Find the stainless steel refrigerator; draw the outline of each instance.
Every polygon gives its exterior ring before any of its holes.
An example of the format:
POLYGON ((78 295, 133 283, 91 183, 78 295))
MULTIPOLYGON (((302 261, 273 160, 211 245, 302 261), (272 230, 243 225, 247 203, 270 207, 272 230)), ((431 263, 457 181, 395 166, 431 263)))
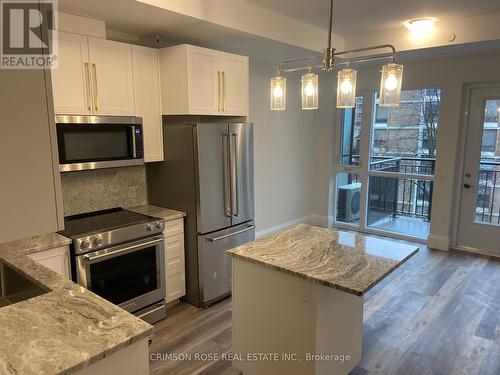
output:
POLYGON ((253 123, 197 123, 170 121, 164 117, 164 134, 165 162, 147 164, 148 196, 150 203, 187 212, 185 230, 186 301, 196 306, 205 307, 229 295, 231 291, 231 260, 226 250, 255 239, 254 210, 253 139, 253 123))

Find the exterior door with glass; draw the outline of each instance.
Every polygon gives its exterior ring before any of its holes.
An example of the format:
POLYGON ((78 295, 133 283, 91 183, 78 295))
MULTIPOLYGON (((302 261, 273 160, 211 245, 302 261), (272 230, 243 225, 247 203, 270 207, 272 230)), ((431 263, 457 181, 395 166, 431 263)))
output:
POLYGON ((472 249, 499 254, 500 250, 500 87, 494 88, 471 88, 466 132, 464 167, 461 186, 460 210, 457 241, 457 248, 472 249))

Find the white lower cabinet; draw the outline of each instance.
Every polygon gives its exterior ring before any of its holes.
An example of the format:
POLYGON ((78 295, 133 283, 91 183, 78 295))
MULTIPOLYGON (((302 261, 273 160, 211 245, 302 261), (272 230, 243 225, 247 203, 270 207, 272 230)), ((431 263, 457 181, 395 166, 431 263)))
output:
POLYGON ((185 273, 184 240, 184 231, 183 218, 172 220, 166 222, 164 236, 165 241, 166 285, 166 294, 165 298, 167 303, 177 299, 185 295, 185 273))
POLYGON ((69 254, 69 246, 60 247, 39 252, 27 255, 32 259, 36 261, 66 278, 71 279, 70 265, 69 254))

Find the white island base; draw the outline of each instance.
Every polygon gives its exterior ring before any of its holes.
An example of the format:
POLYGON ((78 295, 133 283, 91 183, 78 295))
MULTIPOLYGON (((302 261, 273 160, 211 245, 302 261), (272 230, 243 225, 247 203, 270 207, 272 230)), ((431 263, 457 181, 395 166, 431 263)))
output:
POLYGON ((363 297, 337 290, 279 270, 236 257, 232 257, 233 271, 232 301, 233 305, 233 366, 242 371, 243 375, 313 375, 339 375, 348 374, 361 359, 362 341, 363 297))

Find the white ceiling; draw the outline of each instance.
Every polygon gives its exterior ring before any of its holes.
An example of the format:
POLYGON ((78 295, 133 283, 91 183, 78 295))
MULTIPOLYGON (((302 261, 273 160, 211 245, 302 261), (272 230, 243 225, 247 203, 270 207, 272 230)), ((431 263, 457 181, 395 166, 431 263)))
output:
MULTIPOLYGON (((298 57, 310 52, 298 47, 249 34, 181 14, 151 6, 135 0, 120 0, 119 11, 115 1, 105 0, 59 0, 59 10, 68 13, 104 21, 107 29, 140 37, 139 44, 162 47, 187 43, 248 55, 258 59, 274 62, 278 62, 285 57, 298 57), (156 35, 159 35, 159 44, 156 43, 156 35)), ((114 33, 112 39, 128 42, 125 38, 117 38, 118 34, 114 33)))
MULTIPOLYGON (((358 34, 401 26, 402 22, 412 18, 427 17, 434 17, 438 19, 450 19, 475 16, 494 13, 500 13, 500 0, 371 0, 334 0, 334 32, 344 36, 350 34, 358 34)), ((324 29, 328 29, 329 7, 330 0, 244 0, 250 3, 324 29)))

